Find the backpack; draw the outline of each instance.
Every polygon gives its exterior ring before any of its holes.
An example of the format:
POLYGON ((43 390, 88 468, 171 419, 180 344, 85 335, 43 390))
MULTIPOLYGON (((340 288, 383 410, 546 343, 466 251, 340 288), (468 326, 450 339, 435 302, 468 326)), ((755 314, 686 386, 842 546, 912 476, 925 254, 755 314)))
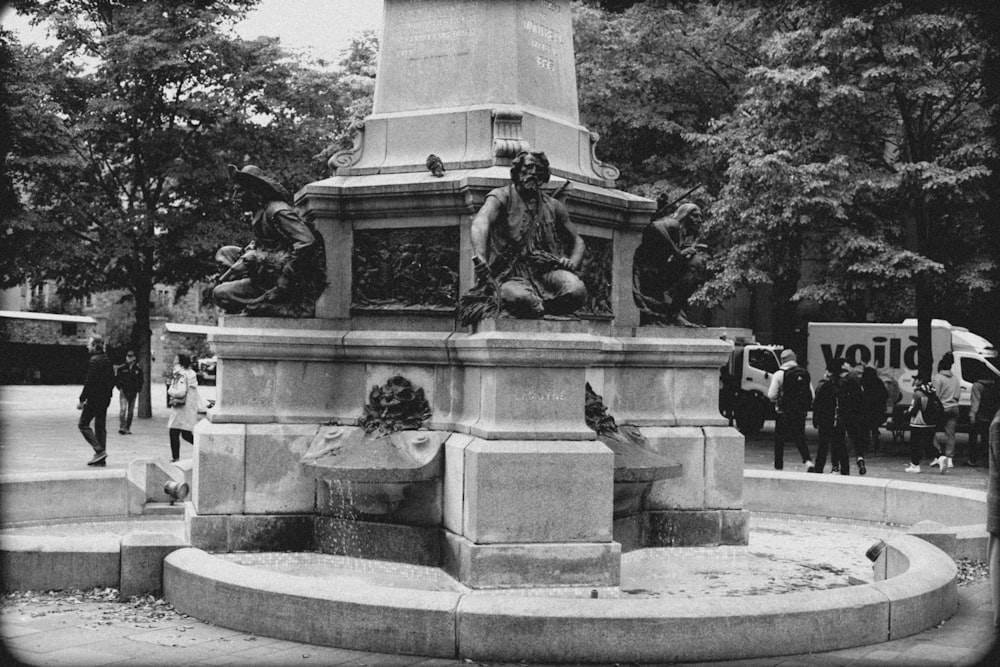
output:
POLYGON ((837 397, 838 401, 837 414, 837 423, 845 427, 849 425, 853 427, 861 424, 864 419, 864 394, 859 377, 847 375, 839 382, 837 397))
POLYGON ((785 370, 778 405, 782 412, 791 413, 806 413, 812 408, 812 394, 810 388, 810 377, 808 372, 800 366, 794 366, 785 370))
POLYGON ((941 401, 937 394, 932 388, 927 387, 927 401, 925 406, 922 410, 923 419, 926 424, 930 426, 937 426, 942 420, 944 416, 944 409, 941 401))

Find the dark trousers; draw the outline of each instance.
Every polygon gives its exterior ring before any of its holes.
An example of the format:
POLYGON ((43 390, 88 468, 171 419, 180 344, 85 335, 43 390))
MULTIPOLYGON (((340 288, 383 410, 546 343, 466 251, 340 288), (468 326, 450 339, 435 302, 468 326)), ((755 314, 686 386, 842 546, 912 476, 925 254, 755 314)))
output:
POLYGON ((917 427, 911 426, 910 431, 910 462, 914 465, 919 465, 921 458, 928 447, 933 443, 936 429, 933 427, 917 427))
POLYGON ((129 432, 132 424, 134 409, 136 403, 137 395, 129 397, 123 392, 119 392, 120 400, 119 425, 119 430, 129 432))
POLYGON ((967 459, 971 462, 981 465, 988 464, 989 428, 991 423, 978 421, 970 425, 967 450, 967 459))
POLYGON ((784 442, 789 439, 794 442, 802 458, 803 463, 810 460, 811 456, 805 443, 805 413, 778 413, 776 419, 774 449, 774 467, 779 470, 783 468, 784 442))
POLYGON ((106 426, 107 405, 99 406, 93 406, 89 400, 83 406, 78 424, 78 428, 86 440, 92 447, 96 454, 105 453, 107 437, 106 426), (91 422, 93 422, 93 428, 91 428, 91 422))
POLYGON ((869 427, 863 424, 848 425, 846 429, 846 433, 854 453, 855 458, 863 458, 866 454, 871 433, 869 427))
POLYGON ((837 467, 842 474, 849 474, 849 466, 847 462, 847 454, 844 429, 838 426, 818 427, 818 451, 815 463, 815 472, 823 472, 828 454, 830 454, 832 466, 837 467))
POLYGON ((194 440, 193 433, 192 431, 174 428, 170 428, 169 431, 169 435, 172 458, 174 459, 178 459, 180 455, 180 438, 183 437, 185 441, 193 444, 194 440))

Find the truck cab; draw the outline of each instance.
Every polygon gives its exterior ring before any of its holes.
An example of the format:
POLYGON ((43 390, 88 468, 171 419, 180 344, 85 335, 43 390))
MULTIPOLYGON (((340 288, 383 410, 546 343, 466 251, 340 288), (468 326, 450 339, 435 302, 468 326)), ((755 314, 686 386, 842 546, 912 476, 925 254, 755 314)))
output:
POLYGON ((759 344, 745 339, 737 338, 728 364, 721 369, 720 395, 719 402, 721 414, 745 436, 754 436, 760 432, 765 421, 775 418, 774 407, 766 396, 773 376, 780 366, 780 356, 783 346, 759 344))

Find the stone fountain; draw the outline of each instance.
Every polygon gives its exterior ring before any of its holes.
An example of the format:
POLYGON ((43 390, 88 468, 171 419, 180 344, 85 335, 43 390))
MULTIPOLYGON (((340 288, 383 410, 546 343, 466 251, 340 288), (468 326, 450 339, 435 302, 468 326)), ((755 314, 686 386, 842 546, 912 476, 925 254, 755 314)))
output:
POLYGON ((387 0, 374 108, 350 149, 331 159, 337 175, 302 188, 295 202, 325 238, 329 285, 316 304, 315 317, 306 319, 226 317, 211 338, 219 359, 217 404, 196 430, 195 465, 185 524, 191 545, 209 552, 310 550, 440 567, 469 588, 617 587, 621 552, 651 546, 746 544, 747 514, 742 507, 743 439, 718 413, 718 375, 732 348, 718 329, 641 328, 632 295, 631 261, 656 203, 615 189, 617 170, 595 158, 596 135, 579 124, 569 0, 387 0), (590 297, 578 320, 490 319, 468 328, 456 324, 457 297, 472 286, 470 221, 490 190, 508 183, 511 158, 524 149, 545 151, 551 162, 553 188, 568 182, 563 201, 587 242, 583 273, 590 297), (363 426, 377 388, 404 382, 426 402, 420 429, 371 434, 363 426), (599 435, 584 419, 587 385, 599 396, 614 426, 599 435), (438 155, 446 171, 437 176, 426 168, 429 154, 438 155))

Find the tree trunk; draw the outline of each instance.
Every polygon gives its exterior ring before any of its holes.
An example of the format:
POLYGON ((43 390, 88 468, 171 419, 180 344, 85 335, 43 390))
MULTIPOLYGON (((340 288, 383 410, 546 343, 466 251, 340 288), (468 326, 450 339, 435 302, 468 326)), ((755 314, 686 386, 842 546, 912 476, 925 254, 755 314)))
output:
POLYGON ((149 289, 144 291, 140 288, 139 295, 135 296, 135 314, 134 343, 140 366, 143 371, 144 381, 138 397, 137 406, 137 417, 142 418, 152 418, 151 385, 151 339, 149 289))
MULTIPOLYGON (((930 286, 930 277, 919 273, 915 278, 915 314, 917 321, 918 353, 917 360, 917 375, 928 381, 932 377, 933 363, 931 344, 931 322, 933 314, 932 310, 930 286)), ((926 229, 926 214, 923 207, 918 205, 911 212, 907 217, 905 233, 906 243, 909 250, 922 255, 925 247, 926 229)))

